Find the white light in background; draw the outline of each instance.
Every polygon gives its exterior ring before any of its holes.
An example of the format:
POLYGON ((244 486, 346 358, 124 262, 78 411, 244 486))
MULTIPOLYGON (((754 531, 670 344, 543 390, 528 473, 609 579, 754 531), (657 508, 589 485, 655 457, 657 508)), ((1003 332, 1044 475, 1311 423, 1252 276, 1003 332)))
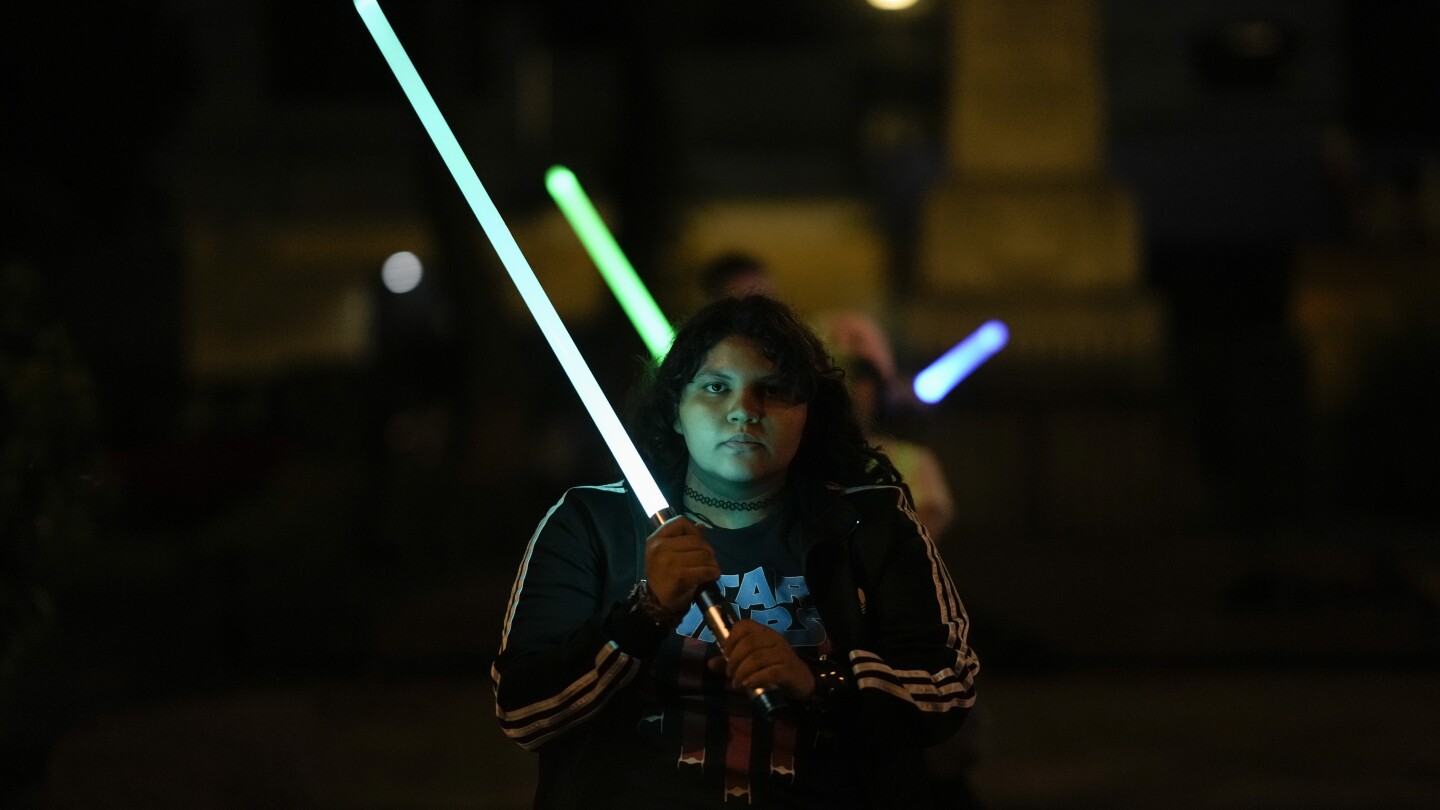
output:
POLYGON ((918 0, 867 0, 870 5, 877 9, 895 11, 907 9, 915 5, 918 0))
POLYGON ((423 266, 420 260, 413 252, 402 251, 393 254, 385 260, 381 272, 382 281, 387 290, 393 293, 401 294, 414 290, 420 283, 423 276, 423 266))

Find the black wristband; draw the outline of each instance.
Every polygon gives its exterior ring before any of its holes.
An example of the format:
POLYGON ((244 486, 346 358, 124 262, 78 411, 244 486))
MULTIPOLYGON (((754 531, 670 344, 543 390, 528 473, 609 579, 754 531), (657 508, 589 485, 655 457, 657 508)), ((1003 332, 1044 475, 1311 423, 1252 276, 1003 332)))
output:
MULTIPOLYGON (((665 637, 672 633, 677 622, 661 622, 646 608, 648 585, 642 580, 630 592, 625 600, 615 606, 605 623, 605 632, 626 653, 643 658, 653 655, 665 637)), ((653 596, 648 596, 649 600, 653 601, 653 596)))
POLYGON ((658 626, 673 630, 683 618, 683 614, 677 615, 669 614, 661 604, 648 584, 648 580, 640 579, 629 594, 629 600, 638 604, 643 612, 658 626))

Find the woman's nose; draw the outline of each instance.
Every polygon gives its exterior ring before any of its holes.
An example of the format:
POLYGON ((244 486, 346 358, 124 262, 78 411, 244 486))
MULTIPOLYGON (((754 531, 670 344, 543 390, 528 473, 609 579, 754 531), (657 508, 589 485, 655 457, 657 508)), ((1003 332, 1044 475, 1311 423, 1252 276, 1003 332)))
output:
POLYGON ((760 396, 746 388, 736 392, 729 415, 729 420, 736 424, 758 421, 763 412, 763 404, 760 396))

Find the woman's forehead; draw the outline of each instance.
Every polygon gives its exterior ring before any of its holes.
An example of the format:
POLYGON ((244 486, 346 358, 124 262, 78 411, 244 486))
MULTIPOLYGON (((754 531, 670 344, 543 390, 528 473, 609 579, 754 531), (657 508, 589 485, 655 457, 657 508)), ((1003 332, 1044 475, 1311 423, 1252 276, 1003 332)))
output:
POLYGON ((776 370, 776 363, 767 353, 759 341, 743 335, 729 335, 718 342, 706 352, 699 365, 696 372, 722 370, 756 370, 766 373, 776 370))

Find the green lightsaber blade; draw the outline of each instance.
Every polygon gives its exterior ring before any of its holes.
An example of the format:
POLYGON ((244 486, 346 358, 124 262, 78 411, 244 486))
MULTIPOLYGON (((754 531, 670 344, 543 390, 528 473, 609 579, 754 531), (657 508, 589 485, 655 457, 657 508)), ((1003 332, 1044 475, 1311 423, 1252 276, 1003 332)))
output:
POLYGON ((669 507, 655 482, 528 263, 388 22, 376 0, 354 0, 354 5, 401 86, 533 316, 647 514, 657 516, 669 507))
POLYGON ((566 167, 558 165, 550 168, 546 175, 546 187, 596 265, 605 281, 655 359, 663 358, 673 342, 674 331, 584 191, 574 173, 566 167))

